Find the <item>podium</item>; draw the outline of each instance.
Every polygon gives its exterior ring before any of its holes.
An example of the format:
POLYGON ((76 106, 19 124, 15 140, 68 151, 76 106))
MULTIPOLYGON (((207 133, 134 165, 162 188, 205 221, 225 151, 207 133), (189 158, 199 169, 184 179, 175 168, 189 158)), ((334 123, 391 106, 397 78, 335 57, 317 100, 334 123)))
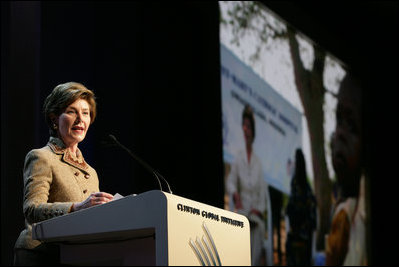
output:
POLYGON ((249 221, 245 216, 188 199, 157 190, 153 190, 137 195, 130 195, 123 198, 37 223, 32 226, 32 238, 45 242, 57 243, 60 247, 60 259, 62 264, 75 265, 251 265, 250 236, 250 228, 249 221))

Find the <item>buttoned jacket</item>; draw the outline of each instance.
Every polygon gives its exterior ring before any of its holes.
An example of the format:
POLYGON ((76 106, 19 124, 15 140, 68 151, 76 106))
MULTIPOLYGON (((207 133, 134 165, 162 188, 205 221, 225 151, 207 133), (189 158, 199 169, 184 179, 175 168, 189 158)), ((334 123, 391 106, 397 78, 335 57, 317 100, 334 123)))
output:
POLYGON ((86 163, 79 149, 78 149, 75 157, 70 150, 66 148, 62 141, 58 138, 50 137, 49 141, 45 147, 32 150, 26 155, 23 173, 24 185, 23 210, 25 221, 25 228, 21 233, 15 244, 15 248, 33 249, 42 243, 40 241, 32 239, 32 224, 58 216, 64 215, 70 212, 73 203, 83 202, 91 193, 100 191, 98 177, 96 171, 86 163))

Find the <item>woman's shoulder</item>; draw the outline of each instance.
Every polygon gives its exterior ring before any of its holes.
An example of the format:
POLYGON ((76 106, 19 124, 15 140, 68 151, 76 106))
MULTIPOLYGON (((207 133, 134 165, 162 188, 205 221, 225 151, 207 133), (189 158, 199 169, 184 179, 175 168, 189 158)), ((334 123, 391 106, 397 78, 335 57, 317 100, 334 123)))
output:
POLYGON ((48 145, 45 146, 40 148, 31 149, 27 154, 28 155, 35 155, 39 156, 50 155, 52 152, 48 145))
POLYGON ((41 148, 32 149, 26 154, 25 161, 29 160, 38 159, 49 159, 53 157, 55 155, 47 145, 41 148))

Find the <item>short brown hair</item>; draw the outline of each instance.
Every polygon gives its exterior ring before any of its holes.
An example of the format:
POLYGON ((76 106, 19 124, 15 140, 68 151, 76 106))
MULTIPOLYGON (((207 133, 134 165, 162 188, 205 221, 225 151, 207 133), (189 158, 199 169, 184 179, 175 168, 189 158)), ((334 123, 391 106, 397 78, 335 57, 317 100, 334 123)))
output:
POLYGON ((78 99, 83 99, 87 101, 90 107, 91 125, 94 121, 96 116, 96 105, 95 96, 93 92, 85 87, 83 84, 75 82, 69 82, 57 85, 53 90, 47 97, 44 103, 43 109, 45 117, 46 122, 49 128, 50 134, 51 136, 55 136, 58 134, 53 127, 53 123, 51 119, 51 115, 53 114, 57 116, 64 112, 67 107, 78 99))

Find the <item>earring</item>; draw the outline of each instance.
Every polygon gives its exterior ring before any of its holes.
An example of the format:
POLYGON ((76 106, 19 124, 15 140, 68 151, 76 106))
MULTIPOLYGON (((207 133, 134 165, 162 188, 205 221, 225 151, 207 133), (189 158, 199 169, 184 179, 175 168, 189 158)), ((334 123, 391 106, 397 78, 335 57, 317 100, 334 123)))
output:
POLYGON ((53 124, 53 129, 56 130, 58 129, 58 127, 54 122, 53 124))

